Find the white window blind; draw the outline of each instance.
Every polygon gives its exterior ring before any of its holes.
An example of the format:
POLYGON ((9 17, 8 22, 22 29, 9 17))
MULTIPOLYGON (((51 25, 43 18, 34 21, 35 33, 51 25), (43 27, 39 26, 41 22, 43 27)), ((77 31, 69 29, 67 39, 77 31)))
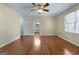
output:
POLYGON ((78 33, 79 33, 79 10, 72 12, 66 15, 65 14, 64 21, 64 25, 65 23, 64 30, 65 32, 78 33))

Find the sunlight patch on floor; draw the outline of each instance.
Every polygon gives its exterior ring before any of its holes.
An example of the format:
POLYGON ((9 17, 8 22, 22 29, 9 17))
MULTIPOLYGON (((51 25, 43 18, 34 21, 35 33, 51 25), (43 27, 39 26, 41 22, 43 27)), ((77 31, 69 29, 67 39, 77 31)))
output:
POLYGON ((34 46, 35 50, 39 50, 40 49, 41 41, 39 35, 35 35, 34 38, 34 46))
POLYGON ((64 55, 72 55, 72 54, 68 49, 64 49, 64 55))

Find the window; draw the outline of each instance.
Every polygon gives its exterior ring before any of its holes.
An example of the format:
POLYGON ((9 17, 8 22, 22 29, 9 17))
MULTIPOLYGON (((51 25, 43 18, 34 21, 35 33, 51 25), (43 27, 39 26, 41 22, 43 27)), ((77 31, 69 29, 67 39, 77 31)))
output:
POLYGON ((77 10, 76 13, 76 33, 79 33, 79 10, 77 10))
POLYGON ((74 12, 72 12, 70 13, 65 16, 64 18, 65 30, 64 28, 65 32, 78 33, 79 33, 79 10, 78 10, 74 12))

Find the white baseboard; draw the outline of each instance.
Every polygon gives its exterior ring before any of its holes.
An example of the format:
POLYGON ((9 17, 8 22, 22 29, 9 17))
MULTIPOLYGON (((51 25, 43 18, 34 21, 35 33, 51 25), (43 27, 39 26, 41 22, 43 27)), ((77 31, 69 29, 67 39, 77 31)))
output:
POLYGON ((40 36, 57 36, 54 34, 40 34, 40 36))
POLYGON ((33 36, 35 34, 21 34, 21 36, 33 36))
MULTIPOLYGON (((41 36, 55 36, 55 34, 38 34, 41 36)), ((23 34, 20 36, 33 36, 35 34, 23 34)))
POLYGON ((1 48, 11 43, 20 38, 20 36, 19 36, 14 39, 2 45, 0 45, 0 49, 1 48))
POLYGON ((74 45, 78 47, 79 47, 79 44, 76 43, 67 39, 68 38, 65 38, 59 35, 56 35, 59 37, 63 39, 68 42, 69 42, 74 45))

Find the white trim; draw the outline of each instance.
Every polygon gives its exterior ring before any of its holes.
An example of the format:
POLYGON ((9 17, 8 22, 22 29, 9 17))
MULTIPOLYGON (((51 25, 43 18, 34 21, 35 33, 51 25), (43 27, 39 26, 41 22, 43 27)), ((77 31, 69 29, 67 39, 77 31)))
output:
MULTIPOLYGON (((38 34, 41 36, 55 36, 55 34, 38 34)), ((35 34, 20 34, 23 36, 33 36, 35 34)))
POLYGON ((68 42, 69 42, 74 45, 78 47, 79 47, 79 44, 76 43, 67 39, 68 38, 65 38, 59 35, 56 35, 59 37, 63 39, 68 42))
POLYGON ((55 34, 40 34, 40 36, 55 36, 55 34))
POLYGON ((21 36, 33 36, 35 34, 21 34, 21 36))
POLYGON ((20 38, 20 36, 19 36, 14 39, 2 45, 0 45, 0 49, 1 48, 11 43, 20 38))

